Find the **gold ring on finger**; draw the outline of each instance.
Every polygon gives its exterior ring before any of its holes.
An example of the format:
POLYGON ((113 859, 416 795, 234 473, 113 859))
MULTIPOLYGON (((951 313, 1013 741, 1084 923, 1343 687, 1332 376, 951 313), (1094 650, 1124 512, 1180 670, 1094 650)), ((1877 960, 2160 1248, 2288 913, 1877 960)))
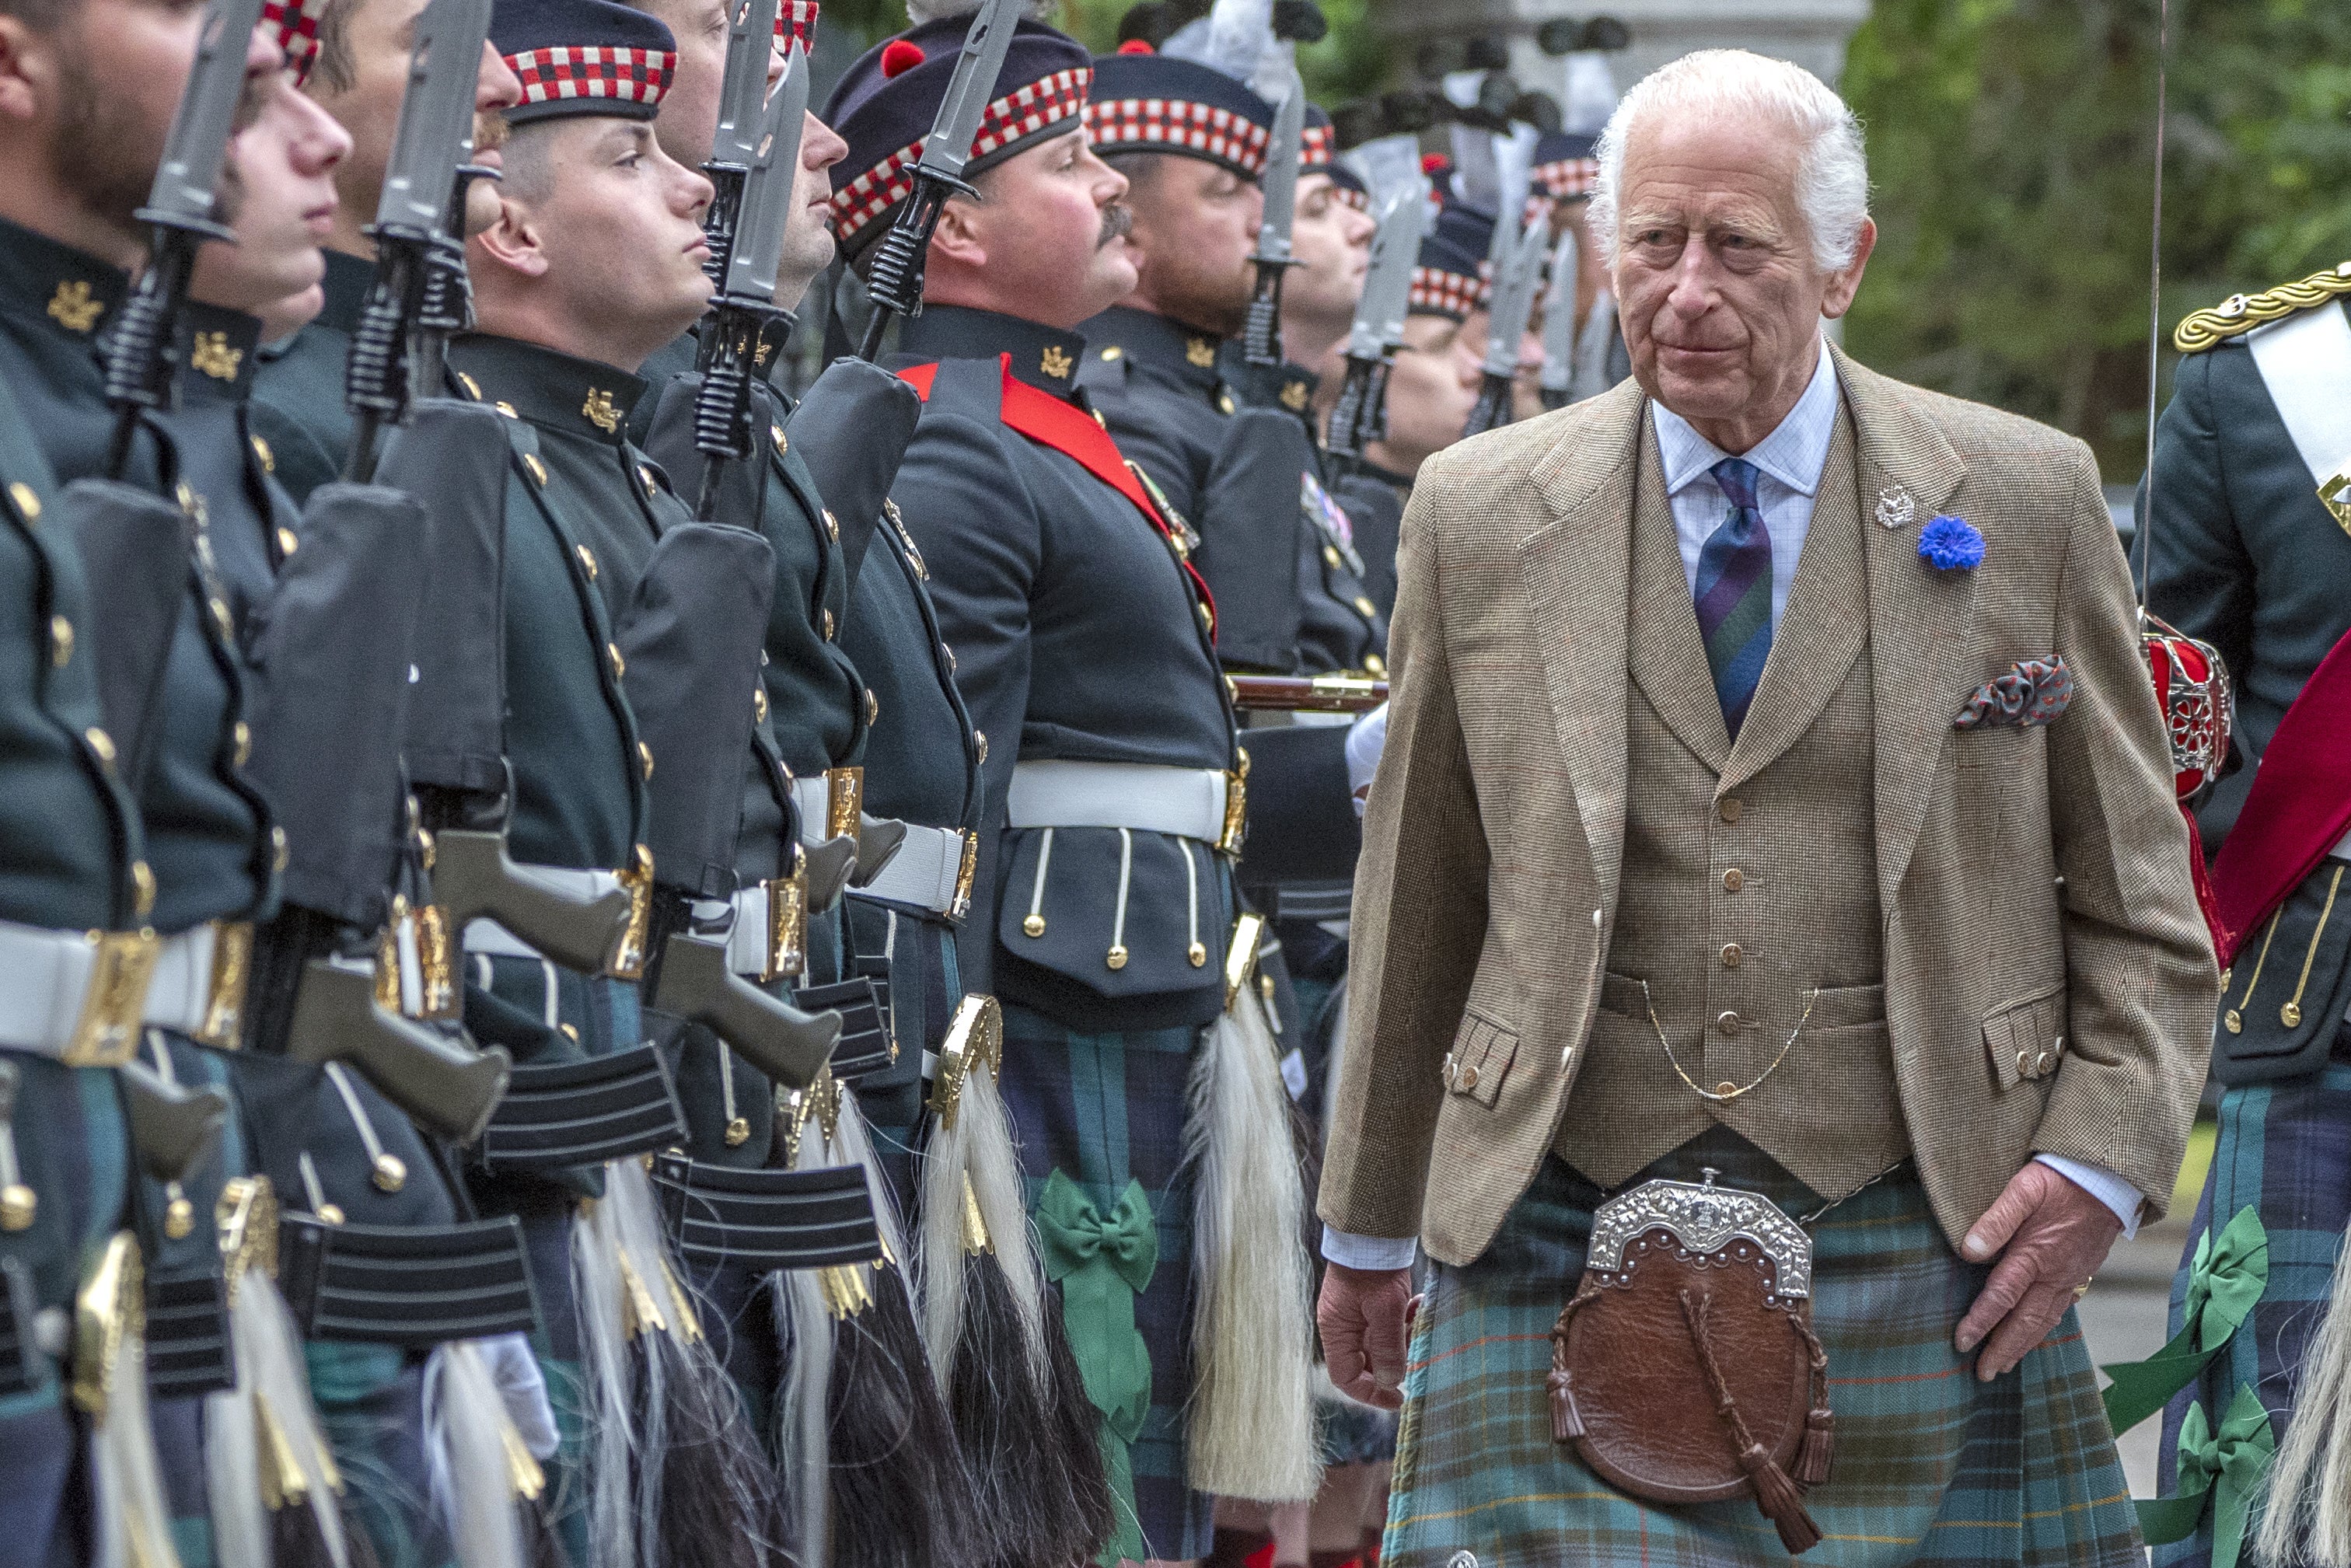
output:
POLYGON ((2088 1292, 2095 1280, 2087 1280, 2073 1288, 2073 1296, 2075 1301, 2081 1301, 2088 1292))

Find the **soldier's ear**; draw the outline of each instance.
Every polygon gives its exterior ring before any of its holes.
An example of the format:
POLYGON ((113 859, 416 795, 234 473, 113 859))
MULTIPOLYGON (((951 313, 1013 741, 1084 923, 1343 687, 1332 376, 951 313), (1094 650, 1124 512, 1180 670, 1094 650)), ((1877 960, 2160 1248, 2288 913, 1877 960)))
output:
POLYGON ((17 16, 0 14, 0 119, 27 122, 38 118, 44 98, 53 95, 57 81, 55 53, 47 36, 17 16))
POLYGON ((546 275, 549 266, 541 223, 528 204, 501 194, 496 219, 468 242, 477 257, 496 269, 533 279, 546 275))
POLYGON ((985 267, 989 260, 983 232, 985 224, 980 204, 963 198, 951 198, 945 204, 931 243, 931 255, 974 269, 985 267))

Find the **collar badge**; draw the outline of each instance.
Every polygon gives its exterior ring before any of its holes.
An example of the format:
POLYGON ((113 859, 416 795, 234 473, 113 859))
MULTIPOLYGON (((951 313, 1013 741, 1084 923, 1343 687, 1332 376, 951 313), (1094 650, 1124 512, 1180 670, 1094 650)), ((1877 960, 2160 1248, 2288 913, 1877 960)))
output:
POLYGON ((1043 350, 1040 361, 1041 374, 1056 379, 1068 379, 1073 369, 1073 360, 1057 345, 1048 345, 1043 350))
POLYGON ((1216 354, 1214 346, 1204 337, 1194 336, 1186 340, 1185 350, 1186 361, 1196 368, 1209 368, 1215 363, 1216 354))
POLYGON ((232 382, 235 380, 244 354, 244 350, 229 347, 225 332, 196 332, 193 338, 189 361, 191 367, 215 380, 232 382))
POLYGON ((619 416, 611 393, 603 389, 590 389, 581 410, 583 416, 598 428, 608 434, 617 432, 619 416))
POLYGON ((47 314, 70 331, 85 334, 91 330, 105 309, 104 302, 93 298, 90 285, 85 280, 60 281, 47 307, 47 314))
POLYGON ((1305 382, 1301 381, 1287 382, 1279 396, 1280 402, 1293 413, 1303 413, 1308 402, 1308 390, 1305 382))

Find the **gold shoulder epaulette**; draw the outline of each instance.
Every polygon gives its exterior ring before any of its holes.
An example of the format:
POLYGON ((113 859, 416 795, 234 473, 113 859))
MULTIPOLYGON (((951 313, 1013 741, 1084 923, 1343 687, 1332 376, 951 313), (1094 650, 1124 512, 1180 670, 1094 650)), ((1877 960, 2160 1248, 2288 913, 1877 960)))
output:
POLYGON ((2258 327, 2351 293, 2351 259, 2334 267, 2258 293, 2234 295, 2216 307, 2191 312, 2175 329, 2174 347, 2182 353, 2198 353, 2258 327))

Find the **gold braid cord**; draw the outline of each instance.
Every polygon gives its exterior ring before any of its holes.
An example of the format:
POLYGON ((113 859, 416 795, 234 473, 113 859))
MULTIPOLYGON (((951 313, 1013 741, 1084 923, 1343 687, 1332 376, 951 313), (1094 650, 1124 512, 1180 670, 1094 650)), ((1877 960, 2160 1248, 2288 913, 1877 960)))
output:
POLYGON ((2174 330, 2174 345, 2181 353, 2198 353, 2260 326, 2324 304, 2339 296, 2351 295, 2351 259, 2334 267, 2255 294, 2232 296, 2217 307, 2195 311, 2184 319, 2174 330))

